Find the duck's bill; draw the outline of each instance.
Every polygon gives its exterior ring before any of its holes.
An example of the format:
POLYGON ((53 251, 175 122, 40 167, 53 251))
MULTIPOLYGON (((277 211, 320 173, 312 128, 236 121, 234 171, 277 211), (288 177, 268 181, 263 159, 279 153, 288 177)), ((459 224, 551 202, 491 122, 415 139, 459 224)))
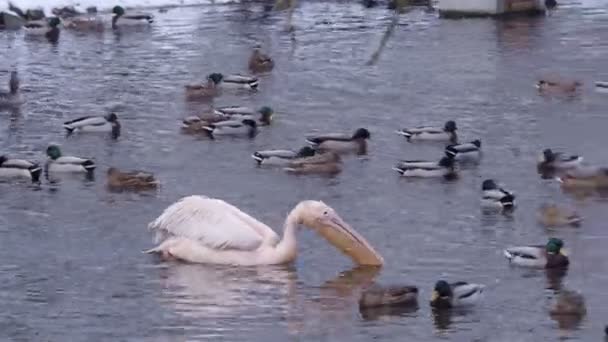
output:
POLYGON ((383 265, 384 261, 381 255, 357 232, 337 215, 333 215, 333 217, 327 219, 317 231, 322 236, 329 242, 344 254, 352 259, 355 264, 362 265, 379 266, 383 265))
POLYGON ((439 293, 438 292, 434 290, 431 295, 431 302, 432 302, 436 301, 439 297, 439 293))

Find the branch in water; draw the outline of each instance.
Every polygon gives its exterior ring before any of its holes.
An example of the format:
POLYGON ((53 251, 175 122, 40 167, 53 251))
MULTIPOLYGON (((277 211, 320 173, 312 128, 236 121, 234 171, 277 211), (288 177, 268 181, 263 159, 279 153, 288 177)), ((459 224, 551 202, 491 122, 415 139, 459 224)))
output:
POLYGON ((372 65, 376 63, 380 56, 386 44, 392 35, 399 21, 399 15, 408 11, 406 9, 409 3, 409 0, 393 0, 393 4, 395 5, 395 11, 387 29, 382 37, 379 45, 376 51, 372 55, 370 59, 365 65, 372 65))

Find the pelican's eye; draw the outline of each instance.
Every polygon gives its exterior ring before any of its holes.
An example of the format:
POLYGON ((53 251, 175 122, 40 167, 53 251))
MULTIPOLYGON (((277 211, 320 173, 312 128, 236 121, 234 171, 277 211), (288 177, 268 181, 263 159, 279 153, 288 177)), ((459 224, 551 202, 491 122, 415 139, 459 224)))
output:
POLYGON ((323 213, 324 216, 327 216, 329 213, 328 209, 327 211, 326 209, 323 213))

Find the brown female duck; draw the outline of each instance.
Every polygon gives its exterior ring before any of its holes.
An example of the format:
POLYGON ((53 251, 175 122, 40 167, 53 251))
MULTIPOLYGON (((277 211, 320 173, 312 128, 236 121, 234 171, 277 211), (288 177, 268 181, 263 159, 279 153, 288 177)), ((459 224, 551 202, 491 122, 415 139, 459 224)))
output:
POLYGON ((153 174, 147 172, 135 170, 125 171, 121 171, 113 167, 110 167, 107 172, 107 184, 109 189, 114 190, 131 190, 129 191, 148 190, 155 189, 158 185, 158 181, 155 179, 153 174))

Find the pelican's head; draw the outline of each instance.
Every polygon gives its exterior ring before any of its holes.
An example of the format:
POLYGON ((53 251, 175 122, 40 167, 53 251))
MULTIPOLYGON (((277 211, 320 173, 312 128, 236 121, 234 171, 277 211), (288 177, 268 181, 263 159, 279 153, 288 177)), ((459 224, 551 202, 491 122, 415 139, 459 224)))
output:
POLYGON ((297 216, 298 223, 311 228, 316 231, 335 247, 353 260, 356 264, 363 265, 369 265, 380 266, 384 263, 382 256, 357 232, 338 215, 333 208, 320 201, 302 201, 296 208, 294 212, 297 216))

